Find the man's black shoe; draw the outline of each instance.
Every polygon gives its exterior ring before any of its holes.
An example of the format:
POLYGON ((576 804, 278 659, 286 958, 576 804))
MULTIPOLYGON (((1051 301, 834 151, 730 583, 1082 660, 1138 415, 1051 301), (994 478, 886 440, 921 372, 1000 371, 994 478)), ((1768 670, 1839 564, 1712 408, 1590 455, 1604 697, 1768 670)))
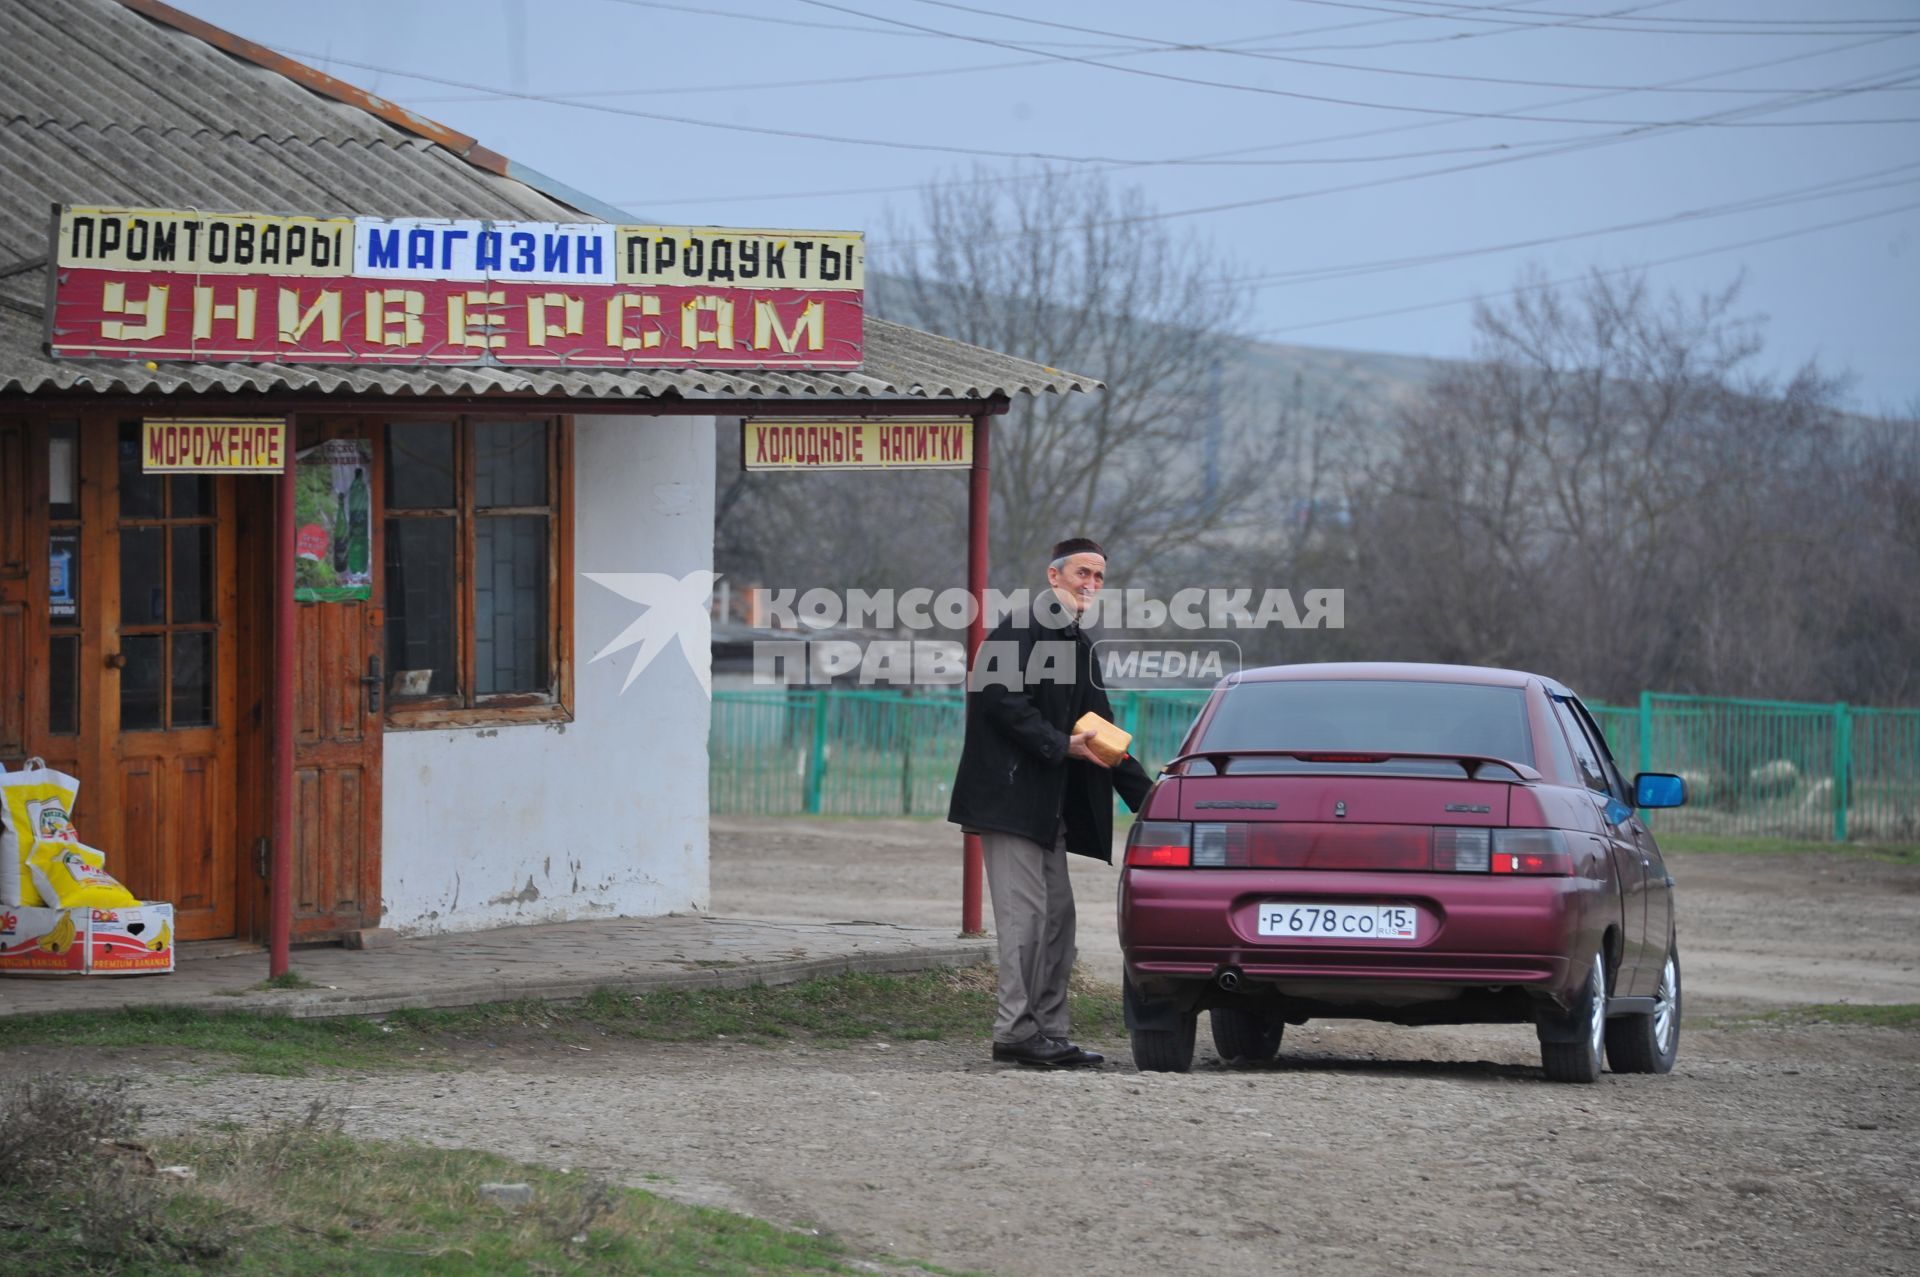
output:
POLYGON ((1078 1063, 1077 1050, 1066 1043, 1037 1034, 1016 1043, 993 1042, 991 1053, 994 1061, 1011 1062, 1040 1067, 1064 1067, 1078 1063))
POLYGON ((1074 1044, 1064 1039, 1055 1039, 1056 1042, 1068 1049, 1071 1055, 1059 1064, 1070 1066, 1096 1066, 1104 1064, 1105 1056, 1101 1053, 1074 1044))

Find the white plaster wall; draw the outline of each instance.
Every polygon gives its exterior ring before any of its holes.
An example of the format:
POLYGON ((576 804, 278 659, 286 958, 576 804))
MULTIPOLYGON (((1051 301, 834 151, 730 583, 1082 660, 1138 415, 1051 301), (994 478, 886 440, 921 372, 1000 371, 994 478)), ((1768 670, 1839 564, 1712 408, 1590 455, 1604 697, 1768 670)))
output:
POLYGON ((388 731, 384 741, 383 925, 414 933, 469 930, 501 925, 704 910, 709 902, 707 740, 711 703, 700 681, 711 653, 704 608, 700 613, 696 671, 678 643, 669 642, 622 692, 637 647, 588 663, 646 609, 578 573, 659 573, 676 580, 712 567, 716 422, 711 418, 581 416, 575 426, 574 722, 450 731, 388 731))

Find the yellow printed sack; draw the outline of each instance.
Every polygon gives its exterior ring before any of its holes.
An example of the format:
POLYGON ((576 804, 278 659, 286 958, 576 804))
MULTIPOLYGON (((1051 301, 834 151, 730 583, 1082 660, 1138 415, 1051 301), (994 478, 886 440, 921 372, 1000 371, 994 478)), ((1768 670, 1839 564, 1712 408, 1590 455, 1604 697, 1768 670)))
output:
POLYGON ((136 897, 103 869, 105 854, 76 842, 46 840, 39 844, 28 860, 30 875, 39 895, 49 906, 65 909, 80 907, 99 909, 133 908, 140 903, 136 897))
POLYGON ((33 758, 20 771, 0 772, 0 905, 40 906, 44 903, 25 867, 38 842, 72 837, 71 819, 79 782, 75 778, 48 767, 41 759, 33 758))

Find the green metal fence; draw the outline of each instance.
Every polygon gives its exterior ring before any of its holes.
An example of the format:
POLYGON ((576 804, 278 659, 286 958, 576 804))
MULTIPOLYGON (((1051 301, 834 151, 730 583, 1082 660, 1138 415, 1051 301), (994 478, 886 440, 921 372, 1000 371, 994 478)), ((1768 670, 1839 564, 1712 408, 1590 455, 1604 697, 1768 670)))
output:
MULTIPOLYGON (((1689 781, 1688 807, 1648 814, 1656 830, 1836 841, 1920 840, 1920 711, 1645 693, 1636 706, 1591 706, 1623 771, 1676 771, 1689 781)), ((715 693, 709 746, 711 807, 716 814, 943 816, 963 734, 963 702, 958 693, 785 688, 715 693)), ((1113 692, 1114 718, 1135 737, 1135 753, 1150 772, 1172 757, 1208 692, 1184 689, 1113 692)))
POLYGON ((1622 769, 1676 772, 1688 781, 1688 806, 1648 815, 1655 830, 1832 841, 1892 841, 1920 839, 1920 710, 1643 693, 1638 707, 1595 707, 1595 714, 1622 769))
MULTIPOLYGON (((957 692, 848 691, 817 688, 715 692, 709 742, 711 810, 717 814, 768 815, 792 814, 944 816, 963 735, 963 699, 957 692)), ((1150 770, 1170 759, 1208 692, 1201 690, 1118 692, 1111 696, 1116 721, 1136 737, 1134 752, 1150 770)))

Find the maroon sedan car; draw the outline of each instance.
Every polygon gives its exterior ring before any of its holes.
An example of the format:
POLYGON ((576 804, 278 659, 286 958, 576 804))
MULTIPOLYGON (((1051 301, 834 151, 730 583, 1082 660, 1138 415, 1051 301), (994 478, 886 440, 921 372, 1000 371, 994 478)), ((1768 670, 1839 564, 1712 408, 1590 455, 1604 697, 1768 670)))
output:
POLYGON ((1684 803, 1680 777, 1644 772, 1627 786, 1589 712, 1569 690, 1550 678, 1499 669, 1419 664, 1325 664, 1257 668, 1219 684, 1148 797, 1130 834, 1118 894, 1126 1015, 1138 1068, 1182 1072, 1191 1067, 1199 1012, 1209 1011, 1214 1045, 1229 1063, 1271 1060, 1286 1026, 1315 1018, 1364 1018, 1406 1025, 1509 1023, 1534 1025, 1549 1079, 1591 1083, 1607 1063, 1617 1072, 1668 1072, 1677 1052, 1682 997, 1670 875, 1637 810, 1684 803))

